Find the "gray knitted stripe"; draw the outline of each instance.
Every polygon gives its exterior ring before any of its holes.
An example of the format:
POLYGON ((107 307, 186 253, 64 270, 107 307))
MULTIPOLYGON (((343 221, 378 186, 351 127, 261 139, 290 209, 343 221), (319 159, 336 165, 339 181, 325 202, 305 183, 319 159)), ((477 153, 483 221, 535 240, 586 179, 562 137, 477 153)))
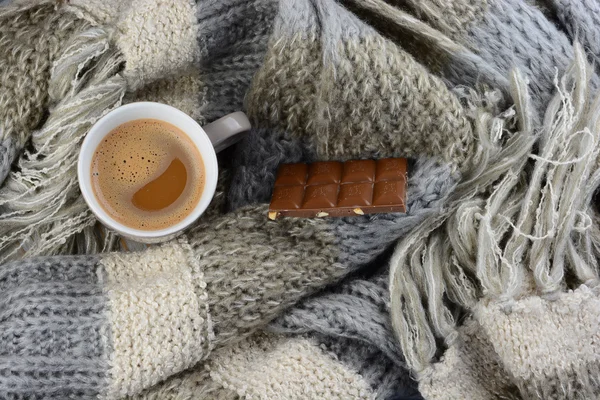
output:
MULTIPOLYGON (((408 210, 406 214, 387 214, 359 217, 327 219, 338 240, 338 245, 341 251, 339 257, 341 264, 352 269, 357 268, 371 261, 398 239, 406 234, 420 222, 437 211, 446 195, 451 191, 454 183, 449 167, 440 165, 431 160, 423 159, 416 162, 409 172, 410 177, 407 193, 408 210)), ((309 161, 314 157, 301 141, 288 135, 265 129, 252 131, 235 151, 232 182, 228 196, 229 204, 234 209, 245 205, 268 202, 271 195, 277 169, 280 163, 309 161)))
POLYGON ((93 257, 55 257, 40 259, 30 259, 0 266, 0 398, 5 399, 69 398, 86 399, 98 398, 108 384, 107 343, 109 328, 106 316, 107 299, 102 290, 98 277, 97 259, 93 257))
POLYGON ((597 64, 600 57, 600 3, 596 0, 548 0, 553 6, 557 17, 562 25, 568 33, 572 41, 579 41, 583 46, 597 64))
POLYGON ((407 191, 407 212, 403 214, 377 214, 368 216, 337 219, 330 219, 334 231, 339 241, 340 251, 340 262, 351 268, 356 268, 370 262, 400 238, 405 236, 422 221, 438 212, 446 197, 451 191, 455 183, 449 167, 428 159, 420 159, 415 163, 414 167, 409 169, 409 177, 407 191))
POLYGON ((206 90, 201 112, 206 121, 211 121, 229 113, 243 108, 243 101, 253 76, 261 65, 266 52, 268 39, 277 12, 277 0, 267 0, 242 1, 237 0, 200 0, 197 7, 198 35, 201 51, 201 77, 206 90))
POLYGON ((405 396, 416 400, 421 399, 417 387, 417 383, 411 379, 408 371, 396 365, 374 346, 362 343, 355 340, 342 337, 329 337, 316 334, 315 337, 325 349, 337 356, 338 360, 361 375, 371 386, 375 394, 374 399, 379 400, 386 400, 395 395, 405 396))
POLYGON ((278 17, 276 20, 273 32, 273 38, 292 37, 298 33, 304 39, 314 39, 318 29, 319 23, 315 9, 310 0, 298 0, 294 1, 280 1, 278 17))
POLYGON ((506 76, 516 67, 529 78, 532 99, 534 107, 539 111, 544 109, 555 90, 553 82, 558 70, 559 76, 563 72, 573 57, 573 48, 565 34, 557 29, 543 14, 540 10, 529 4, 524 0, 495 0, 490 2, 488 10, 483 20, 477 25, 472 27, 468 33, 469 39, 474 45, 481 57, 506 76))
POLYGON ((280 163, 291 163, 311 160, 310 152, 301 142, 298 138, 293 138, 286 134, 281 133, 275 130, 263 129, 252 129, 236 147, 232 156, 232 178, 228 195, 228 205, 232 210, 248 205, 258 203, 266 203, 270 200, 277 170, 280 163))
MULTIPOLYGON (((386 289, 385 285, 378 285, 374 282, 357 280, 350 283, 354 291, 360 293, 348 293, 348 287, 345 294, 337 290, 308 299, 286 313, 271 324, 270 329, 278 333, 306 333, 315 332, 329 336, 351 338, 376 347, 390 360, 400 367, 405 366, 398 344, 394 339, 390 318, 385 303, 389 302, 389 296, 383 291, 386 289), (375 300, 364 295, 369 292, 380 297, 375 300)), ((383 279, 387 279, 387 275, 383 279)))

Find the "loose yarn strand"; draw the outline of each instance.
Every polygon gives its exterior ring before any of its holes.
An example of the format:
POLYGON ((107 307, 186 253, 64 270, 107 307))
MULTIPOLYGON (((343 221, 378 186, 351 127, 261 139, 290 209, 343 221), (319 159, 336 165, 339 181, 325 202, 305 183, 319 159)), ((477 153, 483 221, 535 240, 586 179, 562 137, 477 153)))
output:
MULTIPOLYGON (((486 138, 479 142, 489 144, 480 148, 480 154, 472 157, 480 163, 474 167, 475 172, 469 176, 465 177, 448 200, 447 207, 440 215, 424 222, 407 238, 399 242, 390 262, 391 317, 393 326, 402 347, 408 365, 417 372, 423 371, 430 363, 436 351, 435 330, 449 345, 453 342, 455 322, 448 318, 446 326, 433 328, 424 315, 414 314, 424 312, 421 304, 432 296, 429 292, 434 286, 421 285, 420 292, 410 275, 415 276, 416 269, 425 267, 414 265, 412 254, 427 254, 429 245, 435 245, 434 253, 441 251, 440 241, 453 243, 463 250, 458 251, 459 258, 455 257, 456 253, 448 252, 445 257, 455 261, 452 265, 453 273, 447 272, 441 274, 447 282, 435 288, 468 305, 473 303, 476 290, 470 283, 469 275, 476 271, 475 263, 479 260, 473 255, 473 244, 481 239, 468 231, 481 222, 475 217, 483 204, 478 199, 479 193, 483 192, 515 166, 524 164, 535 139, 532 134, 520 133, 508 138, 504 148, 495 143, 503 136, 501 132, 513 117, 515 113, 507 113, 497 118, 484 115, 480 106, 476 113, 476 132, 486 138), (459 218, 454 226, 460 225, 468 219, 472 222, 465 225, 465 229, 450 231, 445 228, 446 221, 456 215, 459 209, 465 210, 465 203, 471 208, 471 218, 459 218), (468 260, 467 265, 461 265, 461 258, 468 260), (439 241, 430 237, 440 235, 439 241)), ((435 308, 440 305, 433 303, 429 310, 439 322, 439 316, 445 314, 444 310, 435 308)), ((422 258, 425 263, 440 259, 440 255, 433 255, 429 251, 429 256, 422 258)), ((497 260, 497 249, 487 247, 487 251, 492 251, 491 259, 497 260)), ((521 90, 526 90, 526 84, 520 83, 516 85, 521 90)), ((518 75, 514 75, 512 79, 523 79, 518 75)), ((520 94, 521 98, 527 98, 527 94, 520 94)), ((426 269, 436 268, 428 265, 426 269)), ((449 268, 444 264, 443 269, 449 268)))
POLYGON ((498 133, 499 126, 509 126, 508 120, 503 121, 479 113, 475 122, 484 154, 475 157, 486 164, 476 169, 478 173, 464 178, 450 198, 442 215, 423 223, 414 231, 414 235, 399 242, 391 260, 390 273, 390 293, 392 323, 409 366, 418 373, 424 371, 431 362, 436 349, 434 340, 439 337, 451 345, 455 322, 446 317, 447 306, 437 300, 445 294, 451 302, 471 311, 480 297, 502 301, 508 307, 517 296, 534 290, 552 299, 556 292, 567 287, 566 273, 569 268, 577 283, 598 284, 598 259, 600 252, 600 231, 596 224, 600 217, 590 204, 594 192, 600 183, 600 149, 597 142, 600 129, 600 98, 590 102, 589 82, 591 74, 582 49, 576 45, 574 62, 560 81, 556 80, 557 94, 549 104, 539 132, 534 133, 533 122, 538 120, 531 107, 527 91, 526 79, 517 71, 513 72, 511 88, 520 130, 503 141, 498 133), (416 306, 417 301, 428 305, 429 321, 414 313, 425 312, 416 306), (423 276, 426 282, 408 287, 405 282, 415 276, 423 276), (426 254, 417 264, 411 254, 426 254), (442 246, 446 237, 440 237, 440 232, 448 236, 447 246, 442 246), (430 283, 442 276, 443 282, 430 283), (533 144, 538 141, 535 155, 533 144))
POLYGON ((92 226, 96 222, 80 196, 77 180, 76 166, 80 143, 92 124, 112 109, 120 105, 125 92, 126 82, 117 72, 123 62, 121 54, 110 46, 108 32, 96 26, 74 36, 54 65, 49 88, 50 97, 55 103, 44 126, 32 135, 33 151, 25 153, 19 161, 19 169, 10 174, 0 192, 0 262, 20 257, 55 254, 65 249, 85 247, 85 252, 93 252, 100 248, 96 240, 92 226), (77 232, 83 232, 84 238, 75 244, 77 232))

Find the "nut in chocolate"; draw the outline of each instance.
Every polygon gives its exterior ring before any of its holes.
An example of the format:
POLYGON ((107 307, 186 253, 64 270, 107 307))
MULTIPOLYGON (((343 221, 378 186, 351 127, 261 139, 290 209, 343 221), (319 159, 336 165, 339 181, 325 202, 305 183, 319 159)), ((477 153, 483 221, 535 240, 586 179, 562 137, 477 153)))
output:
POLYGON ((279 167, 269 211, 269 218, 273 220, 281 216, 304 217, 336 217, 406 211, 407 160, 402 158, 389 158, 378 160, 354 160, 343 162, 318 162, 310 164, 284 164, 279 167))

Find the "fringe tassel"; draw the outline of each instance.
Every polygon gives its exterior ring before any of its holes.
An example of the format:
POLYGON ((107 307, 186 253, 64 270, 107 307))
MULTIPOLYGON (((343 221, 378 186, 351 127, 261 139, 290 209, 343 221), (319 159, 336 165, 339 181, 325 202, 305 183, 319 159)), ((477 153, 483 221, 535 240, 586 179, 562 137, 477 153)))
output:
POLYGON ((479 105, 475 115, 475 123, 481 145, 480 153, 475 156, 477 167, 472 175, 463 178, 441 215, 426 221, 409 236, 398 244, 391 261, 390 282, 392 322, 408 364, 417 373, 423 371, 434 359, 439 339, 450 345, 456 337, 456 322, 449 311, 448 302, 470 311, 479 299, 485 298, 503 301, 509 311, 513 300, 535 292, 551 299, 572 284, 597 284, 600 242, 599 217, 590 204, 594 192, 600 182, 599 136, 600 130, 600 100, 590 101, 589 85, 591 70, 580 46, 576 46, 575 61, 560 81, 556 80, 558 93, 548 107, 541 127, 536 130, 533 123, 537 118, 529 102, 526 80, 516 71, 511 78, 511 94, 515 103, 515 115, 507 112, 497 117, 489 110, 479 105), (504 139, 514 121, 514 115, 518 122, 518 131, 504 139), (574 282, 567 282, 567 276, 573 276, 574 282))
POLYGON ((51 98, 55 103, 44 126, 32 136, 32 151, 26 151, 18 163, 19 168, 8 176, 0 192, 0 263, 16 258, 57 254, 68 249, 86 253, 95 252, 115 239, 106 236, 99 244, 93 230, 94 218, 80 195, 77 178, 77 159, 82 139, 93 124, 112 109, 120 106, 125 93, 126 83, 117 73, 123 62, 121 54, 110 46, 108 33, 100 28, 92 28, 75 36, 53 67, 49 90, 51 98), (76 239, 76 234, 85 231, 83 238, 76 239))

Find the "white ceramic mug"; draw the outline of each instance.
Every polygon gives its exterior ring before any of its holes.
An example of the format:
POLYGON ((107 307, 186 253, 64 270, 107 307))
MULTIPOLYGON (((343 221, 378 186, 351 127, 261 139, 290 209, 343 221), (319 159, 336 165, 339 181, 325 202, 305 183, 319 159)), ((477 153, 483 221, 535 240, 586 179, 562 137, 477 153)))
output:
POLYGON ((91 210, 105 226, 125 237, 141 243, 156 243, 170 239, 174 237, 200 217, 210 203, 214 195, 217 183, 218 169, 216 153, 239 140, 250 127, 248 119, 243 112, 236 112, 223 117, 203 127, 185 113, 168 105, 150 102, 139 102, 122 106, 110 112, 95 123, 83 141, 78 160, 78 175, 79 185, 84 198, 91 210), (166 228, 158 230, 143 230, 135 229, 120 223, 110 217, 97 200, 93 192, 91 181, 91 171, 93 155, 101 141, 114 129, 127 122, 140 119, 157 119, 171 124, 182 130, 196 146, 201 155, 205 170, 205 185, 199 202, 189 215, 178 223, 166 228))

